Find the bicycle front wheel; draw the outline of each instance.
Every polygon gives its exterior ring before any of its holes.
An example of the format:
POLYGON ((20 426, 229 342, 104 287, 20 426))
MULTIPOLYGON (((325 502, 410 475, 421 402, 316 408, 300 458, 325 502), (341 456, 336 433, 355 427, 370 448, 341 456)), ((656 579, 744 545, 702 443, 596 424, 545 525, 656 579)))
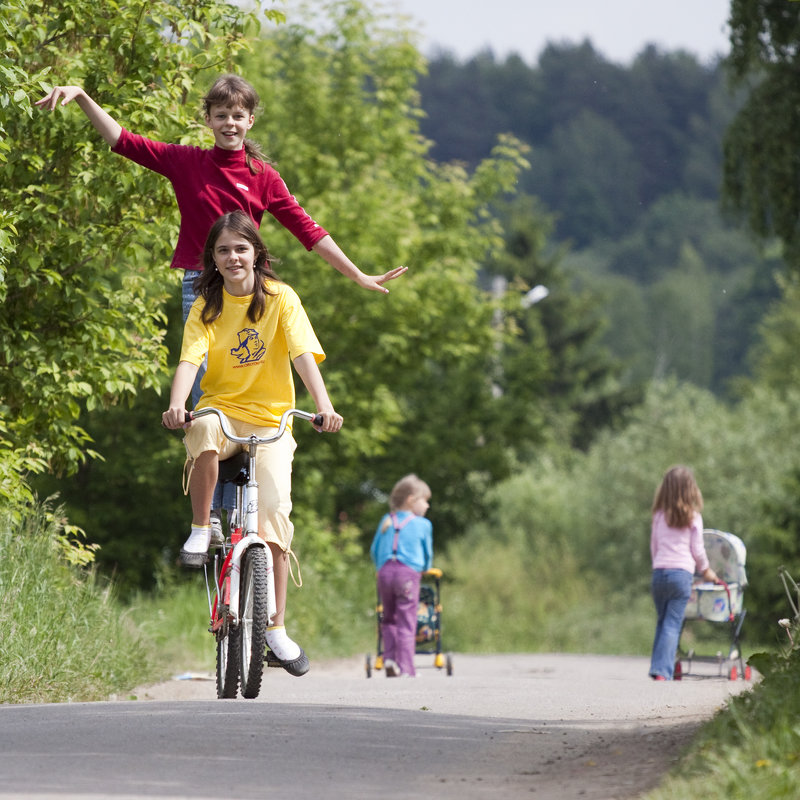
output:
POLYGON ((216 676, 217 696, 221 699, 231 699, 236 697, 238 688, 240 660, 240 630, 231 626, 229 619, 230 581, 230 570, 228 569, 222 579, 221 592, 218 596, 215 611, 217 618, 216 622, 219 626, 216 630, 216 676))
POLYGON ((246 698, 255 698, 259 694, 262 679, 266 644, 266 630, 268 619, 268 595, 269 589, 267 567, 267 554, 261 546, 251 546, 245 552, 241 569, 240 590, 240 624, 239 629, 241 654, 240 669, 241 695, 246 698))
POLYGON ((227 634, 220 637, 217 642, 216 681, 218 699, 232 699, 236 697, 238 687, 240 651, 240 629, 229 628, 227 634))

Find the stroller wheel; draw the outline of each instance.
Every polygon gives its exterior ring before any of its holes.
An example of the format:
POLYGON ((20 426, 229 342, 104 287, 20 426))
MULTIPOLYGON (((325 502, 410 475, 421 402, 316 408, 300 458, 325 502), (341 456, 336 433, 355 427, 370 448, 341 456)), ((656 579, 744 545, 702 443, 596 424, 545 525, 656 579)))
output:
POLYGON ((682 680, 682 667, 680 659, 677 659, 674 666, 673 676, 673 680, 678 681, 682 680))
POLYGON ((744 669, 744 680, 749 681, 752 679, 752 673, 751 668, 748 664, 744 669))
POLYGON ((370 679, 372 672, 372 668, 371 659, 369 654, 366 655, 365 665, 366 677, 370 679))
POLYGON ((453 672, 452 656, 449 654, 447 654, 446 659, 446 673, 448 676, 452 676, 453 672))
POLYGON ((738 670, 736 666, 732 666, 729 670, 728 676, 729 680, 733 681, 737 680, 738 676, 738 670))

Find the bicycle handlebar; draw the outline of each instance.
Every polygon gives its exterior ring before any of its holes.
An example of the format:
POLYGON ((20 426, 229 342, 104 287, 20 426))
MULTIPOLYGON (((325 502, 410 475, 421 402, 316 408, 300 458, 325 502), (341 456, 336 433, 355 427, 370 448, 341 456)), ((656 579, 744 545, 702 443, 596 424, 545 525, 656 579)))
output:
POLYGON ((323 423, 323 418, 321 414, 314 414, 297 409, 289 409, 282 414, 277 431, 274 435, 267 437, 258 437, 254 435, 243 437, 237 436, 231 432, 226 417, 217 408, 208 407, 186 413, 186 422, 199 417, 213 414, 218 417, 224 435, 231 441, 242 444, 248 444, 252 442, 259 444, 266 444, 277 440, 283 435, 290 417, 295 416, 308 421, 320 427, 323 423))

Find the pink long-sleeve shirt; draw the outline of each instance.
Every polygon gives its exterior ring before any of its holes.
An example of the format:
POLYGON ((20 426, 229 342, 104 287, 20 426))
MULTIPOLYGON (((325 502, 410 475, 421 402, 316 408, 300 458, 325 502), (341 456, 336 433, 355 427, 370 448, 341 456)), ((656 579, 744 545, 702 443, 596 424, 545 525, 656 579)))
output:
POLYGON ((309 216, 290 192, 279 173, 268 164, 258 162, 262 171, 254 175, 247 166, 245 150, 229 151, 218 147, 204 148, 158 142, 130 132, 123 128, 119 139, 112 151, 168 178, 172 184, 180 213, 180 229, 171 267, 192 270, 202 270, 202 252, 208 232, 213 224, 222 215, 241 208, 259 227, 264 211, 268 211, 309 250, 328 233, 309 216))
POLYGON ((652 564, 653 569, 683 569, 693 574, 705 572, 709 565, 703 541, 703 521, 700 513, 695 512, 691 525, 686 528, 678 529, 670 527, 667 523, 663 511, 658 511, 653 515, 650 541, 652 564))

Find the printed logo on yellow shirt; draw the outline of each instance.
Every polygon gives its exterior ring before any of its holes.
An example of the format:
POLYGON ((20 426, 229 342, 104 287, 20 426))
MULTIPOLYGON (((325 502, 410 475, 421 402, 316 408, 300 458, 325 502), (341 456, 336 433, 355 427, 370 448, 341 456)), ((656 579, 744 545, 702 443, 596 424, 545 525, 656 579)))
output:
POLYGON ((230 354, 238 358, 240 364, 246 364, 258 361, 263 357, 266 349, 260 338, 258 331, 252 328, 245 328, 238 332, 238 346, 230 350, 230 354))

